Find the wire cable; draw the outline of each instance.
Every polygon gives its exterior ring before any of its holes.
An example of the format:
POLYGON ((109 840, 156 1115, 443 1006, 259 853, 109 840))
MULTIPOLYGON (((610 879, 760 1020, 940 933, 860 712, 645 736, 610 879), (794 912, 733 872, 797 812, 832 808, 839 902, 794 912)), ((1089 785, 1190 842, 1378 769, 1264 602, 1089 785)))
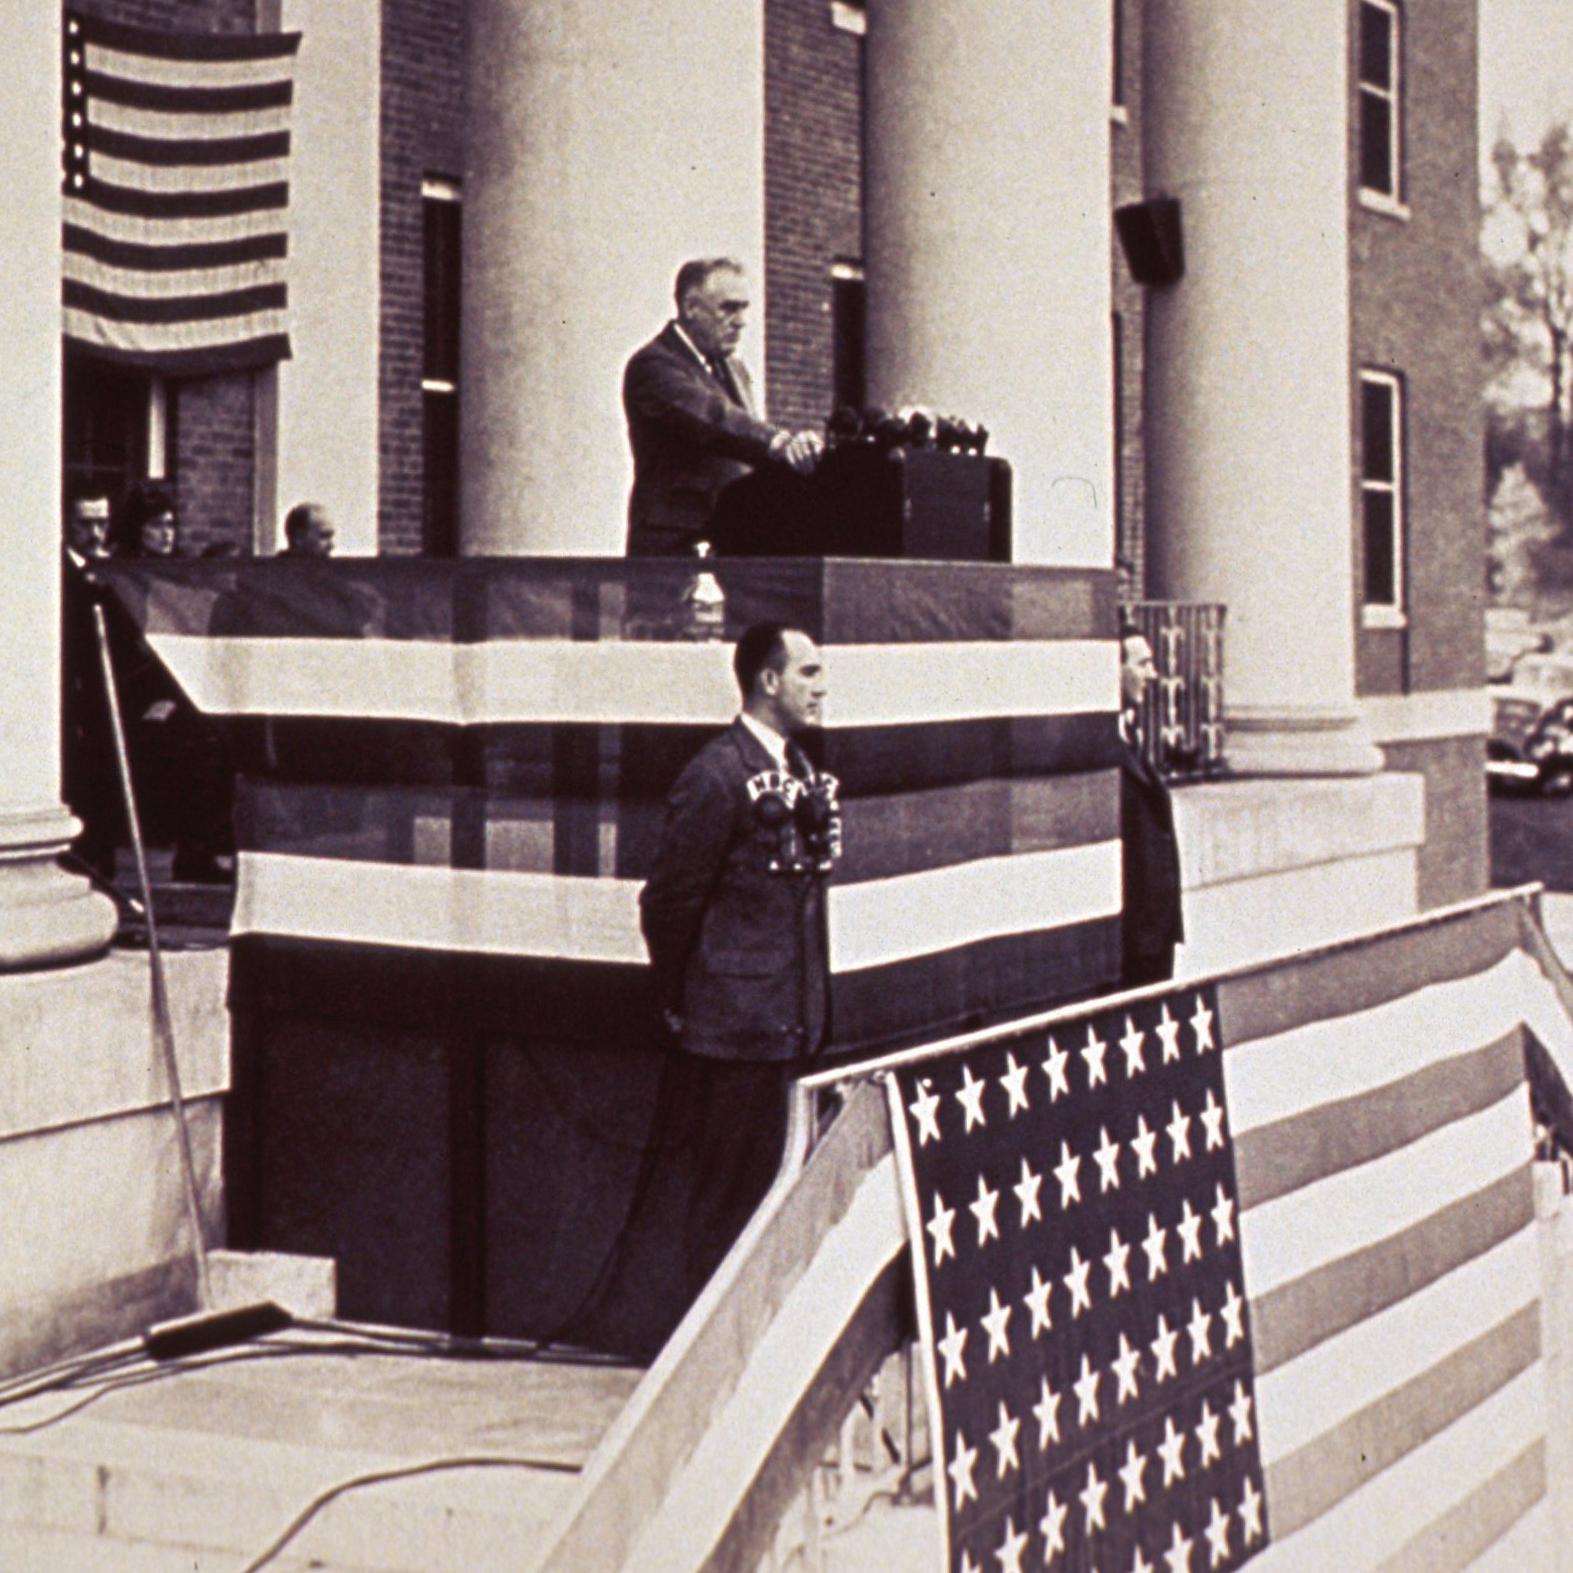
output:
POLYGON ((507 1468, 578 1474, 581 1466, 556 1460, 481 1455, 473 1457, 440 1458, 414 1465, 367 1473, 341 1481, 318 1494, 270 1545, 240 1569, 238 1573, 258 1573, 276 1558, 324 1508, 350 1492, 381 1484, 434 1473, 474 1468, 507 1468))

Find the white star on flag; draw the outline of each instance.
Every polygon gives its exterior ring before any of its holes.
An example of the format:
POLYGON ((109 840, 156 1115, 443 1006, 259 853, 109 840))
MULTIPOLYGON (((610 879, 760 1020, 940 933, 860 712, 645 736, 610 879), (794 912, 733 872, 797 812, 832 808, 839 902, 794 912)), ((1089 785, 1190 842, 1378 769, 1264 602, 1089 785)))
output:
POLYGON ((1211 1501, 1211 1515, 1205 1531, 1210 1547, 1210 1567, 1216 1568, 1229 1558, 1229 1516, 1222 1510, 1216 1496, 1211 1501))
POLYGON ((1011 1415, 1004 1402, 1000 1400, 998 1425, 989 1437, 997 1453, 997 1478, 1003 1478, 1009 1470, 1020 1469, 1016 1438, 1021 1424, 1019 1419, 1011 1415))
POLYGON ((1146 1069, 1143 1053, 1145 1034, 1135 1027, 1132 1017, 1127 1013, 1126 1020, 1126 1030, 1120 1041, 1120 1045, 1126 1057, 1126 1075, 1129 1080, 1146 1069))
POLYGON ((1104 1060, 1108 1044, 1098 1037, 1094 1026, 1088 1025, 1088 1044, 1080 1051, 1087 1065, 1089 1090, 1099 1084, 1108 1084, 1104 1060))
POLYGON ((1129 1573, 1155 1573, 1154 1565, 1147 1561, 1141 1547, 1138 1542, 1134 1550, 1132 1566, 1129 1573))
POLYGON ((973 1476, 978 1450, 967 1445, 964 1434, 958 1430, 952 1459, 947 1469, 953 1484, 955 1496, 954 1506, 958 1511, 968 1498, 977 1499, 978 1494, 973 1476))
POLYGON ((1177 1165, 1182 1159, 1189 1159, 1191 1155, 1189 1136, 1190 1117, 1183 1114, 1177 1100, 1172 1103, 1173 1117, 1167 1129, 1173 1148, 1173 1162, 1177 1165))
POLYGON ((1183 1244, 1183 1261, 1200 1260, 1202 1253, 1201 1235, 1202 1217, 1193 1211, 1188 1197, 1182 1202, 1182 1215, 1177 1228, 1183 1244))
POLYGON ((1154 1354, 1156 1365, 1155 1380, 1161 1382, 1167 1376, 1177 1376, 1177 1369, 1174 1352, 1179 1330, 1170 1330, 1165 1314, 1160 1314, 1158 1321, 1158 1335, 1150 1346, 1154 1354))
POLYGON ((1128 1143, 1136 1154, 1138 1163, 1138 1179, 1156 1174, 1158 1166, 1155 1148, 1157 1133, 1148 1126, 1144 1114, 1138 1114, 1137 1133, 1128 1143))
POLYGON ((1064 1536, 1064 1524, 1069 1505, 1059 1503, 1054 1492, 1051 1488, 1047 1494, 1045 1515, 1040 1521, 1038 1527, 1045 1543, 1045 1562, 1065 1549, 1064 1536))
POLYGON ((952 1228, 956 1214, 954 1209, 946 1208, 937 1190, 934 1194, 934 1208, 931 1218, 926 1227, 933 1240, 934 1248, 934 1265, 939 1265, 947 1255, 954 1257, 956 1253, 952 1236, 952 1228))
POLYGON ((1234 1206, 1233 1199, 1228 1197, 1221 1183, 1216 1186, 1216 1204, 1211 1210, 1217 1236, 1217 1244, 1221 1246, 1234 1239, 1235 1234, 1233 1214, 1234 1206))
POLYGON ((1220 1311, 1226 1330, 1226 1348, 1232 1348, 1236 1342, 1244 1338, 1243 1317, 1244 1302, 1231 1280, 1227 1287, 1225 1299, 1220 1311))
POLYGON ((963 1086, 953 1094, 966 1113, 965 1131, 970 1132, 975 1124, 987 1126, 982 1103, 982 1097, 987 1084, 973 1077, 970 1065, 963 1065, 963 1086))
POLYGON ((1100 1195, 1119 1187, 1118 1160, 1120 1143, 1111 1141, 1106 1125, 1101 1128, 1101 1141, 1093 1155, 1100 1171, 1100 1195))
POLYGON ((1110 1251, 1104 1255, 1103 1260, 1109 1275, 1109 1299, 1114 1299, 1122 1289, 1130 1289, 1128 1266, 1130 1246, 1121 1240, 1116 1230, 1111 1229, 1110 1251))
POLYGON ((1168 1001, 1164 1000, 1161 1009, 1161 1018, 1155 1030, 1162 1044, 1163 1063, 1178 1062, 1181 1056, 1179 1041, 1180 1023, 1174 1019, 1170 1012, 1168 1001))
POLYGON ((1241 1506, 1236 1510, 1241 1519, 1243 1543, 1248 1547, 1263 1534, 1261 1514, 1262 1498, 1251 1477, 1247 1475, 1244 1481, 1241 1506))
POLYGON ((1199 1423, 1195 1428, 1200 1450, 1200 1465, 1204 1468, 1211 1462, 1222 1457, 1221 1448, 1218 1438, 1218 1429, 1222 1416, 1213 1412, 1205 1398, 1201 1407, 1199 1423))
POLYGON ((1088 1279, 1091 1263, 1082 1259, 1077 1248, 1073 1246, 1071 1252, 1071 1269, 1062 1278, 1072 1297, 1072 1318, 1077 1317, 1083 1309, 1090 1310, 1092 1305, 1088 1284, 1088 1279))
POLYGON ((1193 1299, 1193 1315, 1187 1329, 1191 1339, 1193 1364, 1199 1365, 1203 1360, 1211 1357, 1210 1332, 1211 1314, 1203 1310, 1199 1299, 1193 1299))
POLYGON ((1066 1142, 1061 1140, 1061 1162, 1055 1167, 1054 1172, 1061 1189, 1061 1205, 1062 1211, 1066 1210, 1072 1200, 1080 1202, 1081 1198, 1078 1175, 1081 1159, 1079 1155, 1072 1154, 1066 1142))
POLYGON ((967 1374, 964 1361, 964 1350, 968 1335, 968 1328, 956 1326, 953 1314, 947 1310, 946 1317, 947 1325, 946 1336, 938 1342, 937 1346, 945 1361, 944 1385, 947 1391, 954 1379, 966 1380, 967 1374))
POLYGON ((1210 1086, 1206 1093, 1206 1101, 1200 1115, 1204 1127, 1206 1149, 1210 1151, 1223 1148, 1225 1140, 1223 1131, 1224 1109, 1217 1101, 1210 1086))
POLYGON ((1164 1462, 1164 1483, 1165 1489, 1176 1479, 1183 1479, 1185 1475, 1183 1456, 1185 1443, 1184 1433, 1175 1431, 1172 1415, 1165 1417, 1165 1438, 1157 1449, 1164 1462))
POLYGON ((973 1560, 969 1551, 964 1548, 962 1555, 962 1564, 960 1573, 982 1573, 982 1571, 973 1560))
POLYGON ((1067 1052, 1059 1048, 1051 1036, 1048 1041, 1049 1055, 1042 1063, 1042 1068, 1049 1079, 1051 1104, 1057 1101, 1061 1095, 1069 1096, 1070 1090, 1066 1069, 1069 1056, 1067 1052))
POLYGON ((1003 1306, 999 1300, 997 1290, 991 1287, 990 1294, 990 1310, 981 1320, 989 1338, 989 1362, 991 1366, 999 1355, 1008 1357, 1010 1353, 1007 1327, 1013 1309, 1007 1304, 1003 1306))
POLYGON ((1252 1396, 1246 1392, 1242 1381, 1236 1380, 1233 1400, 1228 1409, 1233 1424, 1234 1434, 1233 1443, 1237 1446, 1253 1438, 1253 1428, 1251 1415, 1252 1403, 1252 1396))
POLYGON ((1060 1438, 1058 1415, 1062 1395, 1054 1392, 1044 1376, 1040 1381, 1040 1396, 1032 1411, 1039 1427, 1039 1443, 1040 1451, 1046 1447, 1050 1441, 1058 1442, 1060 1438))
POLYGON ((977 1222, 978 1237, 977 1243, 980 1247, 990 1238, 999 1239, 999 1231, 995 1212, 999 1196, 998 1191, 988 1187, 985 1179, 980 1173, 978 1179, 978 1198, 968 1205, 977 1222))
POLYGON ((1029 1538, 1025 1532, 1016 1530, 1012 1519, 1007 1517, 1005 1534, 995 1555, 1000 1564, 1001 1573, 1022 1573, 1021 1559, 1029 1538))
POLYGON ((1212 1028, 1213 1014, 1207 1007, 1202 997, 1198 994, 1195 1012, 1190 1019, 1196 1040, 1198 1054, 1215 1048, 1212 1028))
POLYGON ((1021 1209, 1020 1226, 1024 1228, 1030 1220, 1041 1221, 1042 1217, 1039 1201, 1039 1192, 1043 1177, 1032 1170, 1025 1155, 1021 1162, 1021 1179, 1013 1188, 1021 1209))
POLYGON ((1149 1229, 1143 1241, 1143 1248, 1147 1256, 1149 1283, 1154 1282, 1159 1276, 1167 1273, 1167 1263, 1165 1245, 1168 1230, 1158 1226, 1155 1215, 1149 1212, 1149 1229))
POLYGON ((1032 1268, 1032 1287, 1023 1298, 1032 1318, 1031 1337, 1035 1339, 1040 1331, 1050 1330, 1052 1326, 1049 1308, 1049 1301, 1052 1291, 1052 1279, 1046 1282, 1042 1279, 1035 1263, 1032 1268))
POLYGON ((942 1138, 936 1114, 941 1100, 933 1091, 930 1079, 924 1078, 919 1082, 920 1094, 908 1107, 918 1125, 919 1145, 925 1147, 930 1137, 937 1142, 942 1138))
POLYGON ((1137 1371, 1141 1360, 1140 1352, 1131 1346, 1124 1331, 1119 1336, 1120 1353, 1111 1366, 1118 1383, 1117 1403, 1122 1405, 1129 1398, 1138 1397, 1137 1371))
POLYGON ((1084 1509, 1087 1531, 1089 1535, 1094 1529, 1101 1530, 1105 1528, 1104 1500, 1108 1490, 1108 1483, 1099 1477, 1094 1463, 1089 1463, 1087 1484, 1079 1494, 1084 1509))
POLYGON ((1098 1388, 1101 1379, 1099 1373, 1092 1368, 1088 1356, 1084 1353, 1082 1357, 1080 1376, 1073 1386, 1078 1402, 1078 1425, 1085 1427, 1090 1419, 1095 1420, 1099 1418, 1098 1388))
POLYGON ((1018 1065, 1012 1053, 1007 1053, 1008 1071, 999 1078, 999 1083, 1005 1090, 1009 1101, 1008 1116, 1013 1119, 1019 1110, 1024 1111, 1029 1108, 1026 1087, 1026 1080, 1030 1067, 1018 1065))
POLYGON ((1173 1526, 1171 1546, 1164 1554, 1170 1573, 1190 1573, 1193 1542, 1189 1537, 1184 1537, 1177 1520, 1173 1526))
POLYGON ((1133 1438, 1128 1442, 1126 1460, 1119 1472, 1124 1488, 1124 1512, 1130 1513, 1134 1505, 1146 1502, 1143 1476, 1147 1461, 1147 1455, 1138 1451, 1133 1438))

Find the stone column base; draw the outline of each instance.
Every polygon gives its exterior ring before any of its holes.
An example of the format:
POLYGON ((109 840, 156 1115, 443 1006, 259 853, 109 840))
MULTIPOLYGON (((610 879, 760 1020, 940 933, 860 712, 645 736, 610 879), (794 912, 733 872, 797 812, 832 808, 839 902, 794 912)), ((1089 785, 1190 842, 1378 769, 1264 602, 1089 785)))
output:
POLYGON ((1226 758, 1232 774, 1258 776, 1351 776, 1375 774, 1383 769, 1383 756, 1359 714, 1336 707, 1306 707, 1290 709, 1279 707, 1231 707, 1226 714, 1226 758))
POLYGON ((0 972, 59 965, 89 958, 106 950, 119 919, 112 899, 95 890, 84 877, 62 868, 56 860, 82 828, 78 821, 62 808, 0 813, 0 972))

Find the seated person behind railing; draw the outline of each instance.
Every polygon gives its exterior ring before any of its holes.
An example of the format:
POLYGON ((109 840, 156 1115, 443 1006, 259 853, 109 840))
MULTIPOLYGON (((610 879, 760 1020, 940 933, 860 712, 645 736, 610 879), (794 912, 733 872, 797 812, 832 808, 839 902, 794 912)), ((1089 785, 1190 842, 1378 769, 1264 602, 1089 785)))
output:
POLYGON ((287 513, 284 522, 285 545, 279 555, 291 558, 325 558, 333 553, 335 538, 335 531, 326 509, 320 503, 303 502, 295 505, 287 513))
POLYGON ((1183 939, 1180 862, 1170 792, 1162 777, 1141 750, 1138 728, 1143 696, 1157 674, 1150 644, 1136 626, 1127 624, 1122 632, 1122 734, 1124 742, 1120 796, 1123 867, 1122 910, 1122 988, 1136 988, 1172 977, 1175 945, 1183 939))
POLYGON ((161 487, 148 483, 139 483, 130 489, 125 498, 112 535, 113 554, 120 557, 171 558, 179 556, 178 523, 173 500, 161 487))

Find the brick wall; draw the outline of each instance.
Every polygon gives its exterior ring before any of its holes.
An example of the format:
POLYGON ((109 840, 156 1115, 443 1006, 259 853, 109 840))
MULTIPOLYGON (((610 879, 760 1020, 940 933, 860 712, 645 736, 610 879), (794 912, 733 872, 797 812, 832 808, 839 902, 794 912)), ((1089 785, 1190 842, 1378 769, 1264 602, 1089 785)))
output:
POLYGON ((384 0, 382 41, 380 417, 379 543, 383 553, 417 553, 422 545, 423 451, 421 380, 423 344, 423 225, 421 181, 428 174, 458 180, 463 170, 465 8, 463 0, 384 0))
POLYGON ((830 0, 765 0, 765 300, 767 393, 771 417, 787 425, 819 424, 830 411, 832 395, 831 266, 838 259, 861 259, 862 39, 832 23, 830 0))
MULTIPOLYGON (((250 549, 254 466, 253 379, 248 373, 211 378, 187 379, 171 385, 171 478, 167 485, 174 494, 181 523, 182 549, 193 553, 214 542, 229 545, 242 552, 250 549)), ((257 0, 75 0, 82 12, 123 23, 158 29, 220 33, 249 33, 256 28, 257 0)))
MULTIPOLYGON (((1361 630, 1359 680, 1362 692, 1440 689, 1478 684, 1483 678, 1482 612, 1484 597, 1483 436, 1480 404, 1476 0, 1428 0, 1404 7, 1404 217, 1372 212, 1358 201, 1353 67, 1351 71, 1351 211, 1352 379, 1363 365, 1399 372, 1405 383, 1407 457, 1407 630, 1361 630)), ((1362 545, 1357 497, 1352 512, 1355 585, 1359 596, 1362 545)), ((1356 467, 1360 463, 1358 386, 1351 394, 1356 467)), ((1358 0, 1350 0, 1351 39, 1357 38, 1358 0)))

